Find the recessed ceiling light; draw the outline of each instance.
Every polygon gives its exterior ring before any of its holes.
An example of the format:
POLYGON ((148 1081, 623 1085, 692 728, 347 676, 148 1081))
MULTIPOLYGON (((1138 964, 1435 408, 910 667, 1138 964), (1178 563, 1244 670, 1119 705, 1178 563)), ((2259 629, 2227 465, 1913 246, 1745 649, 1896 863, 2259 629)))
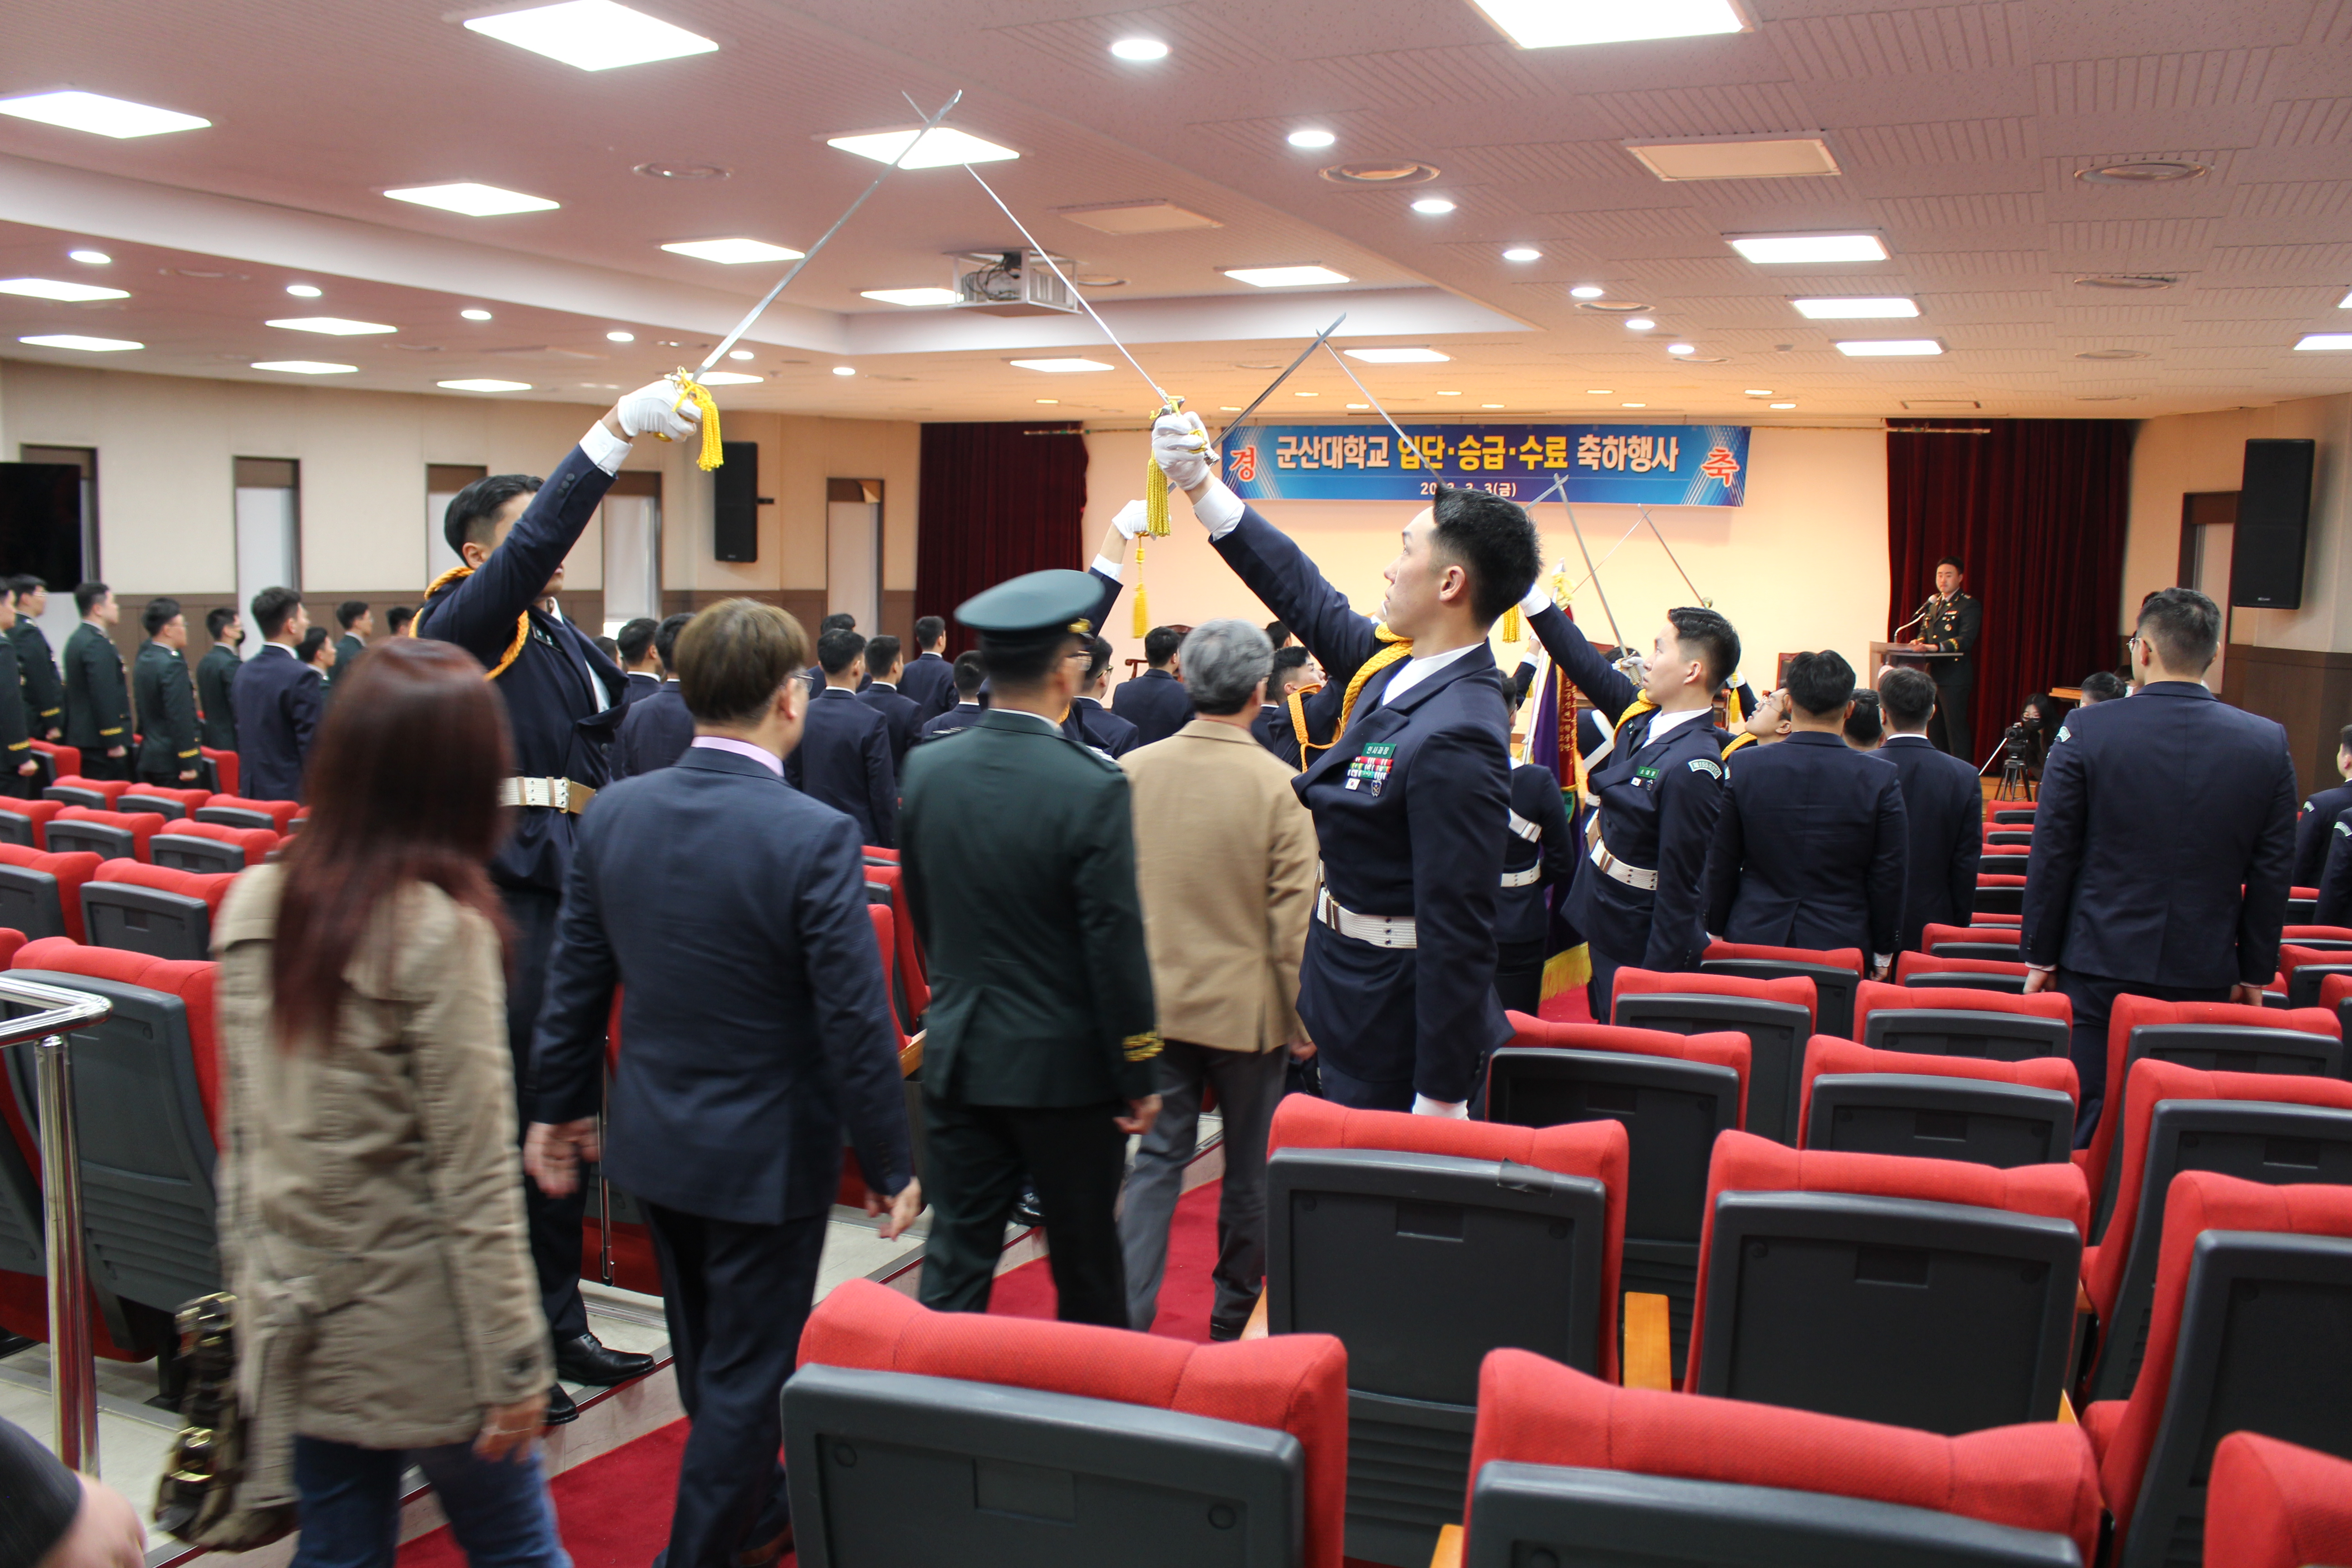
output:
POLYGON ((472 216, 501 216, 525 212, 557 210, 560 203, 475 182, 457 182, 432 185, 387 190, 383 194, 390 199, 472 216))
POLYGON ((128 290, 91 285, 35 278, 0 279, 0 293, 66 302, 76 302, 128 298, 128 290))
POLYGON ((716 42, 609 0, 566 0, 558 4, 465 20, 464 27, 584 70, 593 71, 717 51, 716 42))
POLYGON ((863 298, 906 307, 940 306, 955 304, 960 297, 955 290, 938 287, 902 288, 860 291, 863 298))
POLYGON ((1636 317, 1627 320, 1624 323, 1627 330, 1634 331, 1648 331, 1655 329, 1656 322, 1649 318, 1636 317))
POLYGON ((1291 132, 1286 138, 1288 144, 1296 148, 1313 150, 1330 147, 1336 142, 1336 135, 1328 130, 1309 128, 1291 132))
POLYGON ((1051 374, 1069 374, 1109 371, 1115 367, 1110 364, 1081 357, 1055 357, 1052 358, 1018 359, 1008 362, 1015 367, 1051 374))
POLYGON ((290 296, 306 299, 313 299, 321 297, 323 290, 317 286, 299 283, 287 285, 285 291, 290 296))
POLYGON ((635 165, 634 172, 645 176, 672 180, 699 181, 729 178, 731 172, 722 166, 702 163, 685 163, 656 161, 635 165))
POLYGON ((1499 403, 1485 403, 1480 405, 1485 409, 1505 409, 1506 405, 1499 403))
POLYGON ((1664 182, 1833 176, 1843 172, 1825 142, 1818 136, 1712 136, 1624 143, 1627 153, 1664 182))
POLYGON ((1383 347, 1352 348, 1341 351, 1349 357, 1372 363, 1447 363, 1453 357, 1429 347, 1414 346, 1411 347, 1383 347))
POLYGON ((1759 389, 1750 388, 1744 390, 1743 395, 1751 397, 1769 397, 1775 395, 1771 389, 1759 389))
POLYGON ((1463 395, 1457 390, 1440 390, 1435 393, 1436 396, 1457 397, 1463 395))
POLYGON ((1319 392, 1314 391, 1294 391, 1293 395, 1298 397, 1315 397, 1319 395, 1319 392))
POLYGON ((1040 398, 1034 399, 1035 404, 1052 405, 1058 405, 1059 400, 1055 398, 1040 398))
POLYGON ((626 331, 610 331, 605 335, 607 341, 618 343, 630 343, 635 341, 634 333, 626 331))
POLYGON ((1571 298, 1580 300, 1595 300, 1603 297, 1605 290, 1598 286, 1580 285, 1570 289, 1570 293, 1571 298))
POLYGON ((93 249, 77 249, 68 252, 68 258, 86 265, 110 265, 112 258, 108 253, 93 249))
POLYGON ((753 384, 761 383, 764 378, 756 374, 729 371, 710 371, 698 374, 697 379, 706 384, 730 385, 753 384))
POLYGON ((1442 197, 1426 197, 1416 200, 1411 204, 1412 210, 1424 215, 1438 216, 1455 211, 1456 204, 1449 199, 1442 197))
POLYGON ((1841 341, 1834 345, 1842 354, 1851 357, 1929 357, 1940 355, 1946 351, 1940 340, 1921 339, 1917 340, 1883 340, 1841 341))
POLYGON ((145 345, 140 342, 73 334, 38 334, 20 336, 16 341, 26 345, 77 350, 94 353, 121 352, 142 349, 145 345))
POLYGON ((1625 402, 1621 404, 1621 407, 1635 409, 1644 408, 1648 405, 1643 402, 1625 402))
POLYGON ((798 250, 751 238, 732 237, 709 240, 666 243, 659 247, 666 251, 727 265, 737 265, 755 262, 793 260, 804 255, 798 250))
POLYGON ((0 100, 0 113, 117 139, 124 139, 209 127, 212 122, 202 118, 87 91, 68 90, 27 95, 0 100))
POLYGON ((1776 402, 1769 405, 1769 407, 1775 410, 1793 410, 1799 405, 1792 402, 1776 402))
POLYGON ((2295 343, 2294 350, 2302 352, 2331 352, 2352 351, 2352 333, 2343 332, 2307 333, 2295 343))
MULTIPOLYGON (((1345 405, 1350 411, 1364 411, 1370 409, 1370 405, 1360 403, 1349 403, 1345 405)), ((1232 411, 1240 411, 1236 409, 1232 411)))
POLYGON ((1317 264, 1292 266, 1233 268, 1223 269, 1224 276, 1255 287, 1278 288, 1344 283, 1351 280, 1347 275, 1317 264))
POLYGON ((1812 320, 1889 319, 1917 317, 1920 312, 1915 301, 1905 297, 1857 297, 1853 298, 1794 298, 1790 301, 1801 315, 1812 320))
POLYGON ((1668 345, 1665 352, 1674 355, 1688 355, 1696 353, 1696 345, 1688 343, 1674 343, 1668 345))
POLYGON ((1613 389, 1587 389, 1585 395, 1602 396, 1614 396, 1613 389))
POLYGON ((355 374, 359 367, 337 363, 299 360, 252 362, 251 368, 275 373, 312 375, 355 374))
POLYGON ((848 365, 837 365, 831 368, 831 374, 843 377, 855 376, 857 373, 856 367, 848 365))
POLYGON ((462 319, 472 321, 485 321, 492 320, 492 313, 487 310, 476 309, 466 309, 459 312, 462 319))
POLYGON ((739 349, 730 351, 728 356, 730 360, 747 362, 757 357, 751 351, 739 349))
POLYGON ((531 384, 495 378, 462 378, 436 382, 436 387, 450 390, 488 393, 512 392, 532 390, 531 384))
POLYGON ((1328 182, 1346 185, 1403 185, 1425 183, 1439 177, 1442 171, 1434 165, 1418 161, 1379 161, 1349 163, 1324 167, 1318 171, 1318 176, 1328 182))
POLYGON ((940 126, 923 133, 902 160, 898 154, 919 134, 920 127, 826 138, 827 145, 887 164, 898 158, 898 167, 911 169, 950 166, 1018 159, 1019 153, 953 128, 940 126))
POLYGON ((1472 0, 1476 8, 1519 48, 1528 49, 1738 33, 1748 26, 1731 0, 1650 0, 1642 5, 1626 5, 1612 0, 1472 0))
POLYGON ((2142 184, 2194 179, 2209 172, 2205 165, 2188 161, 2147 160, 2124 162, 2099 167, 2075 171, 2074 178, 2092 183, 2130 184, 2142 184))
POLYGON ((332 317, 310 317, 268 320, 264 324, 275 328, 337 336, 373 335, 395 332, 397 329, 391 325, 332 317))
POLYGON ((1790 264, 1886 260, 1889 255, 1881 240, 1875 235, 1861 234, 1727 236, 1727 242, 1746 259, 1756 264, 1790 264))
POLYGON ((1641 314, 1652 308, 1646 303, 1630 300, 1587 300, 1577 301, 1576 310, 1607 315, 1622 316, 1641 314))
POLYGON ((1119 39, 1109 45, 1109 52, 1118 58, 1132 61, 1152 61, 1166 58, 1170 51, 1167 44, 1160 39, 1138 37, 1119 39))
POLYGON ((1528 262, 1541 258, 1542 253, 1539 249, 1530 247, 1519 246, 1507 248, 1502 253, 1505 259, 1515 262, 1528 262))
POLYGON ((1239 413, 1243 411, 1242 405, 1220 405, 1220 411, 1224 412, 1239 413))

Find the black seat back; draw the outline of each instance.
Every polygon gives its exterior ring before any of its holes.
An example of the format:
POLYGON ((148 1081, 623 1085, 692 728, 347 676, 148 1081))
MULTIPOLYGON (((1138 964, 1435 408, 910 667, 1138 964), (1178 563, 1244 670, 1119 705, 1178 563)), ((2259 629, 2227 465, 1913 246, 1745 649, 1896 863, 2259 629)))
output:
POLYGON ((2076 1105, 2067 1094, 2055 1089, 1995 1081, 1892 1073, 1823 1074, 1814 1079, 1805 1145, 1812 1149, 1948 1159, 2004 1168, 2068 1160, 2076 1105))
POLYGON ((241 828, 260 828, 277 831, 276 820, 269 813, 246 808, 209 804, 197 809, 193 815, 194 820, 241 828))
POLYGON ((1972 910, 1978 914, 2021 914, 2022 910, 2023 886, 1999 884, 1989 886, 1980 884, 1976 889, 1972 902, 1972 910))
POLYGON ((2151 1117, 2145 1167, 2125 1267, 2111 1321, 2104 1330, 2090 1386, 2092 1399, 2128 1398, 2141 1367, 2150 1325, 2166 1209, 2173 1177, 2185 1171, 2209 1171, 2271 1185, 2306 1184, 2352 1185, 2352 1111, 2284 1102, 2208 1100, 2159 1100, 2151 1117))
POLYGON ((120 796, 113 809, 122 812, 153 812, 170 820, 186 817, 188 814, 184 802, 176 798, 143 794, 132 789, 120 796))
POLYGON ((79 819, 52 819, 47 829, 47 849, 52 853, 86 851, 97 853, 101 859, 136 858, 136 837, 130 827, 79 819))
POLYGON ((0 808, 0 842, 32 848, 39 847, 35 843, 33 818, 19 813, 0 808))
POLYGON ((2317 900, 2290 897, 2286 905, 2285 924, 2299 925, 2315 923, 2317 900))
POLYGON ((1855 1000, 1862 975, 1841 966, 1762 958, 1736 957, 1703 960, 1701 972, 1727 973, 1763 979, 1798 977, 1812 979, 1816 992, 1814 1033, 1851 1038, 1855 1000))
POLYGON ((1611 1021, 1619 1026, 1653 1028, 1685 1035, 1730 1030, 1747 1034, 1752 1047, 1745 1131, 1793 1146, 1798 1131, 1803 1054, 1813 1025, 1808 1009, 1796 1004, 1724 995, 1635 993, 1616 997, 1611 1021))
POLYGON ((1997 827, 1985 833, 1982 840, 1985 844, 2031 847, 2032 837, 2030 823, 2026 826, 2007 829, 1997 827))
POLYGON ((2024 973, 1928 971, 1915 973, 1901 982, 1906 987, 1924 989, 1978 989, 2023 994, 2027 976, 2024 973))
POLYGON ((1579 1568, 2084 1568, 2075 1542, 2063 1534, 2030 1531, 1930 1510, 1813 1492, 1617 1471, 1493 1460, 1482 1468, 1472 1494, 1470 1542, 1464 1568, 1524 1568, 1529 1564, 1575 1564, 1579 1568))
POLYGON ((1674 1374, 1679 1379, 1686 1352, 1712 1149, 1717 1133, 1738 1126, 1739 1082, 1734 1068, 1707 1063, 1619 1052, 1508 1047, 1496 1051, 1489 1061, 1487 1121, 1538 1127, 1610 1119, 1625 1127, 1629 1139, 1628 1191, 1620 1290, 1664 1294, 1668 1300, 1674 1374))
MULTIPOLYGON (((2352 974, 2352 963, 2318 964, 2307 963, 2298 966, 2290 976, 2285 1005, 2292 1009, 2319 1005, 2319 994, 2323 981, 2331 974, 2352 974)), ((54 845, 55 825, 51 828, 52 848, 54 845)))
POLYGON ((2120 1557, 2120 1568, 2175 1568, 2201 1563, 2207 1482, 2218 1442, 2232 1430, 2251 1431, 2352 1459, 2352 1354, 2346 1353, 2345 1325, 2352 1321, 2352 1238, 2249 1231, 2207 1231, 2195 1245, 2167 1403, 2120 1557))
POLYGON ((1995 823, 2003 825, 2022 824, 2030 828, 2035 820, 2036 809, 2031 806, 2019 807, 1995 807, 1990 814, 1995 823))
POLYGON ((163 959, 198 961, 209 959, 209 907, 205 899, 129 883, 94 880, 85 883, 80 890, 86 937, 89 945, 135 952, 163 959))
POLYGON ((111 809, 104 792, 77 785, 52 784, 42 789, 41 798, 57 801, 70 805, 78 805, 97 810, 111 809))
POLYGON ((1877 1008, 1869 1013, 1864 1043, 1872 1048, 2010 1062, 2068 1055, 2070 1026, 2063 1019, 1987 1010, 1922 1008, 1877 1008))
POLYGON ((1937 942, 1928 950, 1932 955, 1944 958, 1969 959, 2005 963, 2019 962, 2020 948, 2016 942, 1961 941, 1937 942))
MULTIPOLYGON (((187 1009, 179 995, 79 974, 26 971, 24 979, 106 996, 113 1005, 110 1016, 74 1034, 71 1044, 85 1223, 91 1282, 102 1290, 169 1313, 192 1298, 221 1289, 215 1226, 214 1144, 201 1101, 187 1009)), ((31 1053, 10 1050, 9 1079, 27 1126, 38 1128, 31 1053)), ((22 1016, 31 1007, 0 1002, 6 1016, 22 1016)))
POLYGON ((1843 1194, 1726 1192, 1716 1200, 1696 1391, 1954 1435, 1990 1426, 2054 1419, 2067 1368, 2083 1240, 2074 1225, 2060 1219, 1956 1204, 1843 1194))
POLYGON ((1270 1332, 1332 1332, 1348 1347, 1349 1394, 1349 1555, 1398 1563, 1427 1561, 1442 1525, 1458 1521, 1466 1488, 1479 1365, 1491 1348, 1528 1349, 1589 1373, 1596 1368, 1605 1248, 1607 1194, 1601 1182, 1513 1163, 1405 1152, 1285 1147, 1268 1161, 1266 1303, 1270 1332))
POLYGON ((55 874, 11 864, 0 864, 0 926, 20 931, 29 939, 71 935, 65 921, 60 886, 55 874))
POLYGON ((241 845, 191 835, 164 833, 152 837, 149 847, 152 864, 204 874, 234 873, 247 869, 246 852, 241 845))

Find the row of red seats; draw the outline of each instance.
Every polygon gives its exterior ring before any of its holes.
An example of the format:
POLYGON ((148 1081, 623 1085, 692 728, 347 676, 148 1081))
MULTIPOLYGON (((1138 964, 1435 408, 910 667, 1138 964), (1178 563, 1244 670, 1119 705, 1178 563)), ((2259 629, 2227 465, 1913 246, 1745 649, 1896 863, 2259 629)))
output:
MULTIPOLYGON (((200 746, 200 760, 223 794, 236 795, 240 775, 240 763, 236 752, 200 746)), ((47 778, 58 779, 78 774, 81 766, 81 754, 79 749, 36 739, 31 743, 33 748, 45 761, 47 778)))

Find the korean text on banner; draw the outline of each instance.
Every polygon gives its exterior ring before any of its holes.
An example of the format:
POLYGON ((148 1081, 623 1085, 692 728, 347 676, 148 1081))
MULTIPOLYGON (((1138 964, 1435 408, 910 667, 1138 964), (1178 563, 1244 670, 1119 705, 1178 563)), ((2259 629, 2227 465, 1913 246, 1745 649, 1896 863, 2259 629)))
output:
POLYGON ((1242 499, 1423 500, 1442 484, 1483 489, 1527 504, 1543 498, 1562 477, 1568 501, 1689 506, 1740 506, 1747 477, 1749 429, 1746 426, 1530 425, 1404 426, 1404 443, 1386 429, 1314 426, 1266 426, 1237 433, 1228 445, 1224 478, 1242 499))

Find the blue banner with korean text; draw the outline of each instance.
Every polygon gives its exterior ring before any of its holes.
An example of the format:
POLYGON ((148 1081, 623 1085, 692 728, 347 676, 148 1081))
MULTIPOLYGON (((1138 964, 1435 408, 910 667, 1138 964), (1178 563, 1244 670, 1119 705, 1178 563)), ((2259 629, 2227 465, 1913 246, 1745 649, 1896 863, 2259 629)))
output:
POLYGON ((1569 502, 1735 507, 1742 504, 1748 456, 1748 426, 1521 425, 1404 426, 1405 442, 1381 426, 1265 426, 1237 431, 1228 443, 1223 471, 1229 486, 1244 500, 1421 500, 1441 484, 1475 488, 1527 504, 1547 498, 1561 479, 1569 502))

